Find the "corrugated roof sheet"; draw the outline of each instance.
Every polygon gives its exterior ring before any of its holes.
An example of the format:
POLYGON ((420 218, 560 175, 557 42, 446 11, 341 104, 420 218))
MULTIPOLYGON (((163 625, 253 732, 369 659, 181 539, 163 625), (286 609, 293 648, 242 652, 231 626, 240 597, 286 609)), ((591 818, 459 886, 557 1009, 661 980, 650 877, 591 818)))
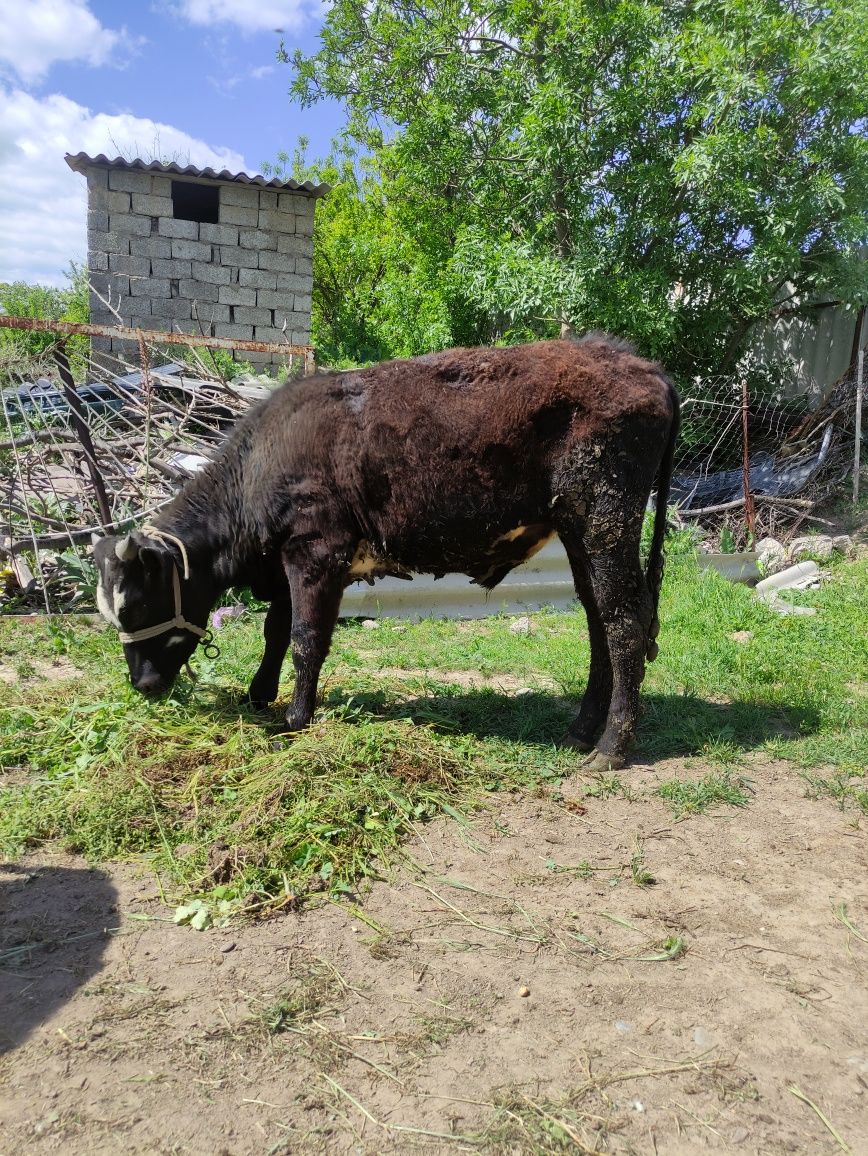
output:
POLYGON ((76 154, 66 154, 65 159, 70 168, 84 174, 88 168, 96 166, 122 170, 134 170, 206 179, 223 182, 257 186, 283 190, 303 192, 315 197, 324 196, 331 188, 326 184, 315 184, 310 181, 300 183, 290 179, 267 179, 260 175, 251 176, 245 173, 232 173, 227 170, 217 171, 211 168, 199 168, 193 165, 181 166, 174 162, 165 163, 157 161, 147 162, 137 159, 130 161, 120 157, 110 159, 103 153, 92 157, 82 151, 76 154))

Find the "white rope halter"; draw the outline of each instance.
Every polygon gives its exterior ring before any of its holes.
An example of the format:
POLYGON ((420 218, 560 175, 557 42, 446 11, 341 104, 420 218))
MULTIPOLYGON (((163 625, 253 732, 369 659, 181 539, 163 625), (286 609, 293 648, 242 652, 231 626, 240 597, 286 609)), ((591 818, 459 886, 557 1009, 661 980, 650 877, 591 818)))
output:
POLYGON ((173 563, 173 588, 175 608, 175 617, 166 622, 132 632, 119 631, 118 635, 122 643, 131 643, 148 640, 170 631, 177 629, 185 630, 201 638, 205 637, 208 631, 191 623, 183 617, 179 574, 176 566, 173 563))
MULTIPOLYGON (((162 634, 177 629, 188 631, 201 639, 209 633, 206 629, 200 628, 183 617, 180 581, 177 567, 173 560, 173 588, 175 616, 171 620, 132 632, 117 631, 121 643, 131 643, 149 640, 162 634)), ((190 574, 188 557, 184 543, 174 535, 147 523, 142 529, 143 534, 164 544, 167 539, 178 545, 183 561, 185 580, 189 579, 190 574)))

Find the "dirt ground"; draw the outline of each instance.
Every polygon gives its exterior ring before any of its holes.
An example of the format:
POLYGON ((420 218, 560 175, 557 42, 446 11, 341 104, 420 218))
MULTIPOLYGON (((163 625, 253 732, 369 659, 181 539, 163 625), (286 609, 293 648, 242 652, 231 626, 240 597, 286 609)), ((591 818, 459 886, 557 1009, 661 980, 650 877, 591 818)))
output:
POLYGON ((0 879, 0 1152, 220 1154, 449 1152, 802 1153, 868 1152, 868 941, 868 855, 865 826, 830 801, 804 798, 804 784, 792 767, 756 762, 749 769, 756 796, 746 809, 723 808, 676 823, 663 801, 647 795, 657 779, 703 773, 700 764, 670 761, 623 772, 636 798, 594 798, 571 810, 555 796, 496 796, 469 826, 446 820, 420 828, 406 865, 353 902, 323 903, 254 924, 198 932, 174 925, 146 865, 91 868, 69 857, 45 855, 2 868, 0 879), (855 934, 835 915, 843 901, 855 934), (657 882, 639 887, 644 870, 657 882))

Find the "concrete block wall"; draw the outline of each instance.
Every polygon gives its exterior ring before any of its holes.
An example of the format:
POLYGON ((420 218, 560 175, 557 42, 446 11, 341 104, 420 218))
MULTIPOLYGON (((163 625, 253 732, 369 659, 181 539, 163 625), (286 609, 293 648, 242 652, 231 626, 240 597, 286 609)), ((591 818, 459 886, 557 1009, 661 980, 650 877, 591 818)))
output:
MULTIPOLYGON (((88 264, 92 283, 91 318, 95 324, 117 324, 116 309, 124 325, 146 329, 198 333, 241 340, 282 341, 303 345, 309 344, 312 282, 313 229, 315 198, 301 192, 206 180, 191 182, 218 187, 218 224, 174 219, 170 175, 96 167, 88 169, 88 264)), ((94 338, 93 355, 122 354, 125 360, 135 360, 138 352, 133 343, 94 338)), ((282 361, 278 355, 238 352, 235 358, 266 367, 282 361)))

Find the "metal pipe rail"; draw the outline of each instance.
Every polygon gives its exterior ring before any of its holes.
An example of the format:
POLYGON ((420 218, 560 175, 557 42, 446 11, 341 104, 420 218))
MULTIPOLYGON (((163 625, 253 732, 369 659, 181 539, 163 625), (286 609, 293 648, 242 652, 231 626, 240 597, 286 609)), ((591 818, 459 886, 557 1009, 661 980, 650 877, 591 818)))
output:
POLYGON ((19 330, 52 332, 67 336, 74 335, 109 338, 139 342, 143 340, 153 344, 178 345, 194 347, 201 346, 232 351, 269 353, 284 356, 300 356, 304 358, 304 373, 307 377, 315 372, 315 347, 279 342, 270 342, 211 337, 201 335, 130 328, 118 325, 112 326, 0 315, 0 328, 19 330))

